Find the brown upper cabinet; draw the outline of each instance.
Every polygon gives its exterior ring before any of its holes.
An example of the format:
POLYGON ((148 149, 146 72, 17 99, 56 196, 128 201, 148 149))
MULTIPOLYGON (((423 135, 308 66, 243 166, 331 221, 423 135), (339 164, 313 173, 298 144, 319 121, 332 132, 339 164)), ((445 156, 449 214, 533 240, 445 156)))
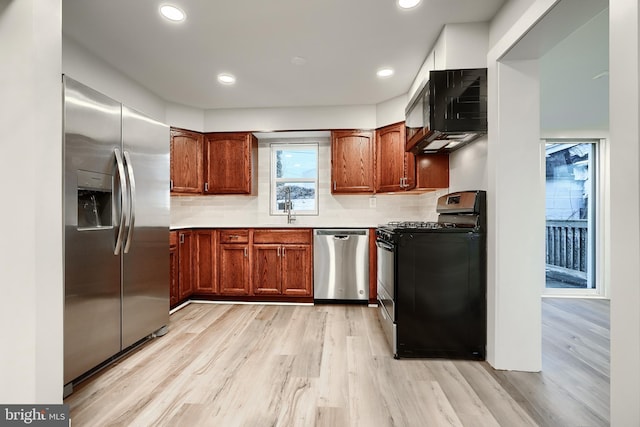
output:
POLYGON ((179 129, 171 128, 170 153, 170 167, 171 189, 171 193, 201 193, 203 188, 203 135, 199 133, 179 129))
POLYGON ((205 167, 204 194, 254 194, 257 190, 257 139, 252 133, 208 133, 204 135, 205 145, 205 167))
POLYGON ((405 152, 405 127, 404 122, 393 124, 376 130, 376 164, 377 168, 376 191, 381 193, 386 192, 405 191, 416 187, 415 179, 416 171, 416 164, 415 155, 409 152, 405 152))
POLYGON ((421 189, 428 189, 449 188, 449 154, 445 153, 435 153, 433 154, 421 154, 416 156, 417 169, 416 178, 416 188, 421 189))
POLYGON ((344 131, 331 131, 331 147, 332 159, 331 176, 332 194, 347 193, 374 193, 374 160, 375 154, 374 131, 346 130, 344 131))

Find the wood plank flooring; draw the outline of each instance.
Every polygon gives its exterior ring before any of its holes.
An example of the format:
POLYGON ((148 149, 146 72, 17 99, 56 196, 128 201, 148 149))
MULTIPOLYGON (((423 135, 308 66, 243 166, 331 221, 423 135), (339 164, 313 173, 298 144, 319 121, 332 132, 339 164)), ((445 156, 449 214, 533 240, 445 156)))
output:
POLYGON ((543 373, 530 373, 495 371, 485 362, 436 360, 394 360, 378 323, 376 309, 360 306, 327 305, 301 306, 191 304, 171 316, 169 334, 150 342, 78 386, 64 402, 70 405, 72 424, 76 426, 458 426, 608 426, 608 301, 544 299, 543 304, 545 352, 543 373))

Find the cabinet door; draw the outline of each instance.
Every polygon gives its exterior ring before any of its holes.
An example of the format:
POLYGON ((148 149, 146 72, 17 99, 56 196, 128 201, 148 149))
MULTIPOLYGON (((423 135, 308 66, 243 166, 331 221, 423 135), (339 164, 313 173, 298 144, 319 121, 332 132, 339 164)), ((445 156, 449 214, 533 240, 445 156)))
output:
POLYGON ((227 295, 249 295, 249 268, 248 245, 242 244, 222 244, 218 246, 219 250, 219 261, 218 265, 219 273, 219 278, 218 282, 220 294, 227 295))
POLYGON ((203 135, 199 133, 177 129, 171 129, 170 154, 170 162, 171 192, 178 193, 201 193, 203 190, 203 135))
POLYGON ((199 230, 195 232, 195 276, 194 292, 198 293, 211 294, 215 293, 217 289, 216 259, 217 245, 216 237, 218 233, 214 230, 199 230))
POLYGON ((268 244, 254 244, 251 270, 252 278, 252 287, 254 295, 281 295, 281 254, 282 250, 280 245, 268 244))
POLYGON ((282 245, 282 292, 284 295, 297 296, 312 296, 311 281, 311 247, 308 245, 282 245))
POLYGON ((205 193, 212 194, 251 194, 254 186, 253 158, 257 149, 257 141, 251 133, 210 133, 205 135, 206 156, 205 161, 205 193))
POLYGON ((416 179, 418 188, 424 189, 449 188, 449 155, 445 153, 441 154, 422 154, 417 156, 417 177, 416 179))
POLYGON ((183 300, 193 293, 193 265, 192 260, 193 246, 193 235, 191 231, 183 231, 178 233, 179 238, 178 249, 178 255, 179 265, 178 269, 179 281, 179 300, 183 300))
POLYGON ((170 274, 170 306, 172 307, 176 305, 179 301, 178 270, 178 253, 177 246, 171 246, 169 252, 170 274))
POLYGON ((332 136, 331 148, 332 158, 331 176, 332 180, 332 193, 372 193, 374 189, 374 133, 370 131, 333 131, 332 136))
POLYGON ((415 187, 415 155, 405 152, 405 128, 404 123, 398 123, 393 125, 387 126, 376 131, 376 157, 377 171, 376 192, 386 192, 403 191, 415 187))

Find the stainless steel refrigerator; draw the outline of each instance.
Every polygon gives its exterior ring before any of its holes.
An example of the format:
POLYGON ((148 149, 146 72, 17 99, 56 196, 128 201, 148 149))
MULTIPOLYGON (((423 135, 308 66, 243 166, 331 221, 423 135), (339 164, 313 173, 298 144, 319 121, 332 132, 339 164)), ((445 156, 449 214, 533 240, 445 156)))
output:
POLYGON ((64 187, 65 251, 64 373, 65 395, 70 393, 75 380, 148 336, 165 333, 169 315, 169 163, 169 127, 141 114, 64 75, 64 187))

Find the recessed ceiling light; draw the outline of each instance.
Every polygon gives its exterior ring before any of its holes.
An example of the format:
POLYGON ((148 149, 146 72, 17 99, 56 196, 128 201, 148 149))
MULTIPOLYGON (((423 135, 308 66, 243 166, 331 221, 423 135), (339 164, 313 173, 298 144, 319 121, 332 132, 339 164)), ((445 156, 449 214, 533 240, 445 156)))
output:
POLYGON ((222 73, 217 76, 218 81, 223 84, 228 85, 234 84, 236 80, 236 79, 233 75, 225 73, 222 73))
POLYGON ((376 73, 378 77, 382 78, 386 78, 391 76, 394 74, 394 70, 390 68, 383 68, 379 70, 376 73))
POLYGON ((291 63, 295 65, 300 66, 305 65, 307 61, 306 60, 305 58, 299 56, 295 56, 291 58, 291 63))
POLYGON ((175 6, 171 5, 162 5, 160 9, 161 14, 166 18, 172 21, 183 21, 185 18, 185 13, 180 9, 175 6))
POLYGON ((420 3, 421 0, 398 0, 398 5, 402 8, 407 9, 412 8, 416 6, 420 3))

